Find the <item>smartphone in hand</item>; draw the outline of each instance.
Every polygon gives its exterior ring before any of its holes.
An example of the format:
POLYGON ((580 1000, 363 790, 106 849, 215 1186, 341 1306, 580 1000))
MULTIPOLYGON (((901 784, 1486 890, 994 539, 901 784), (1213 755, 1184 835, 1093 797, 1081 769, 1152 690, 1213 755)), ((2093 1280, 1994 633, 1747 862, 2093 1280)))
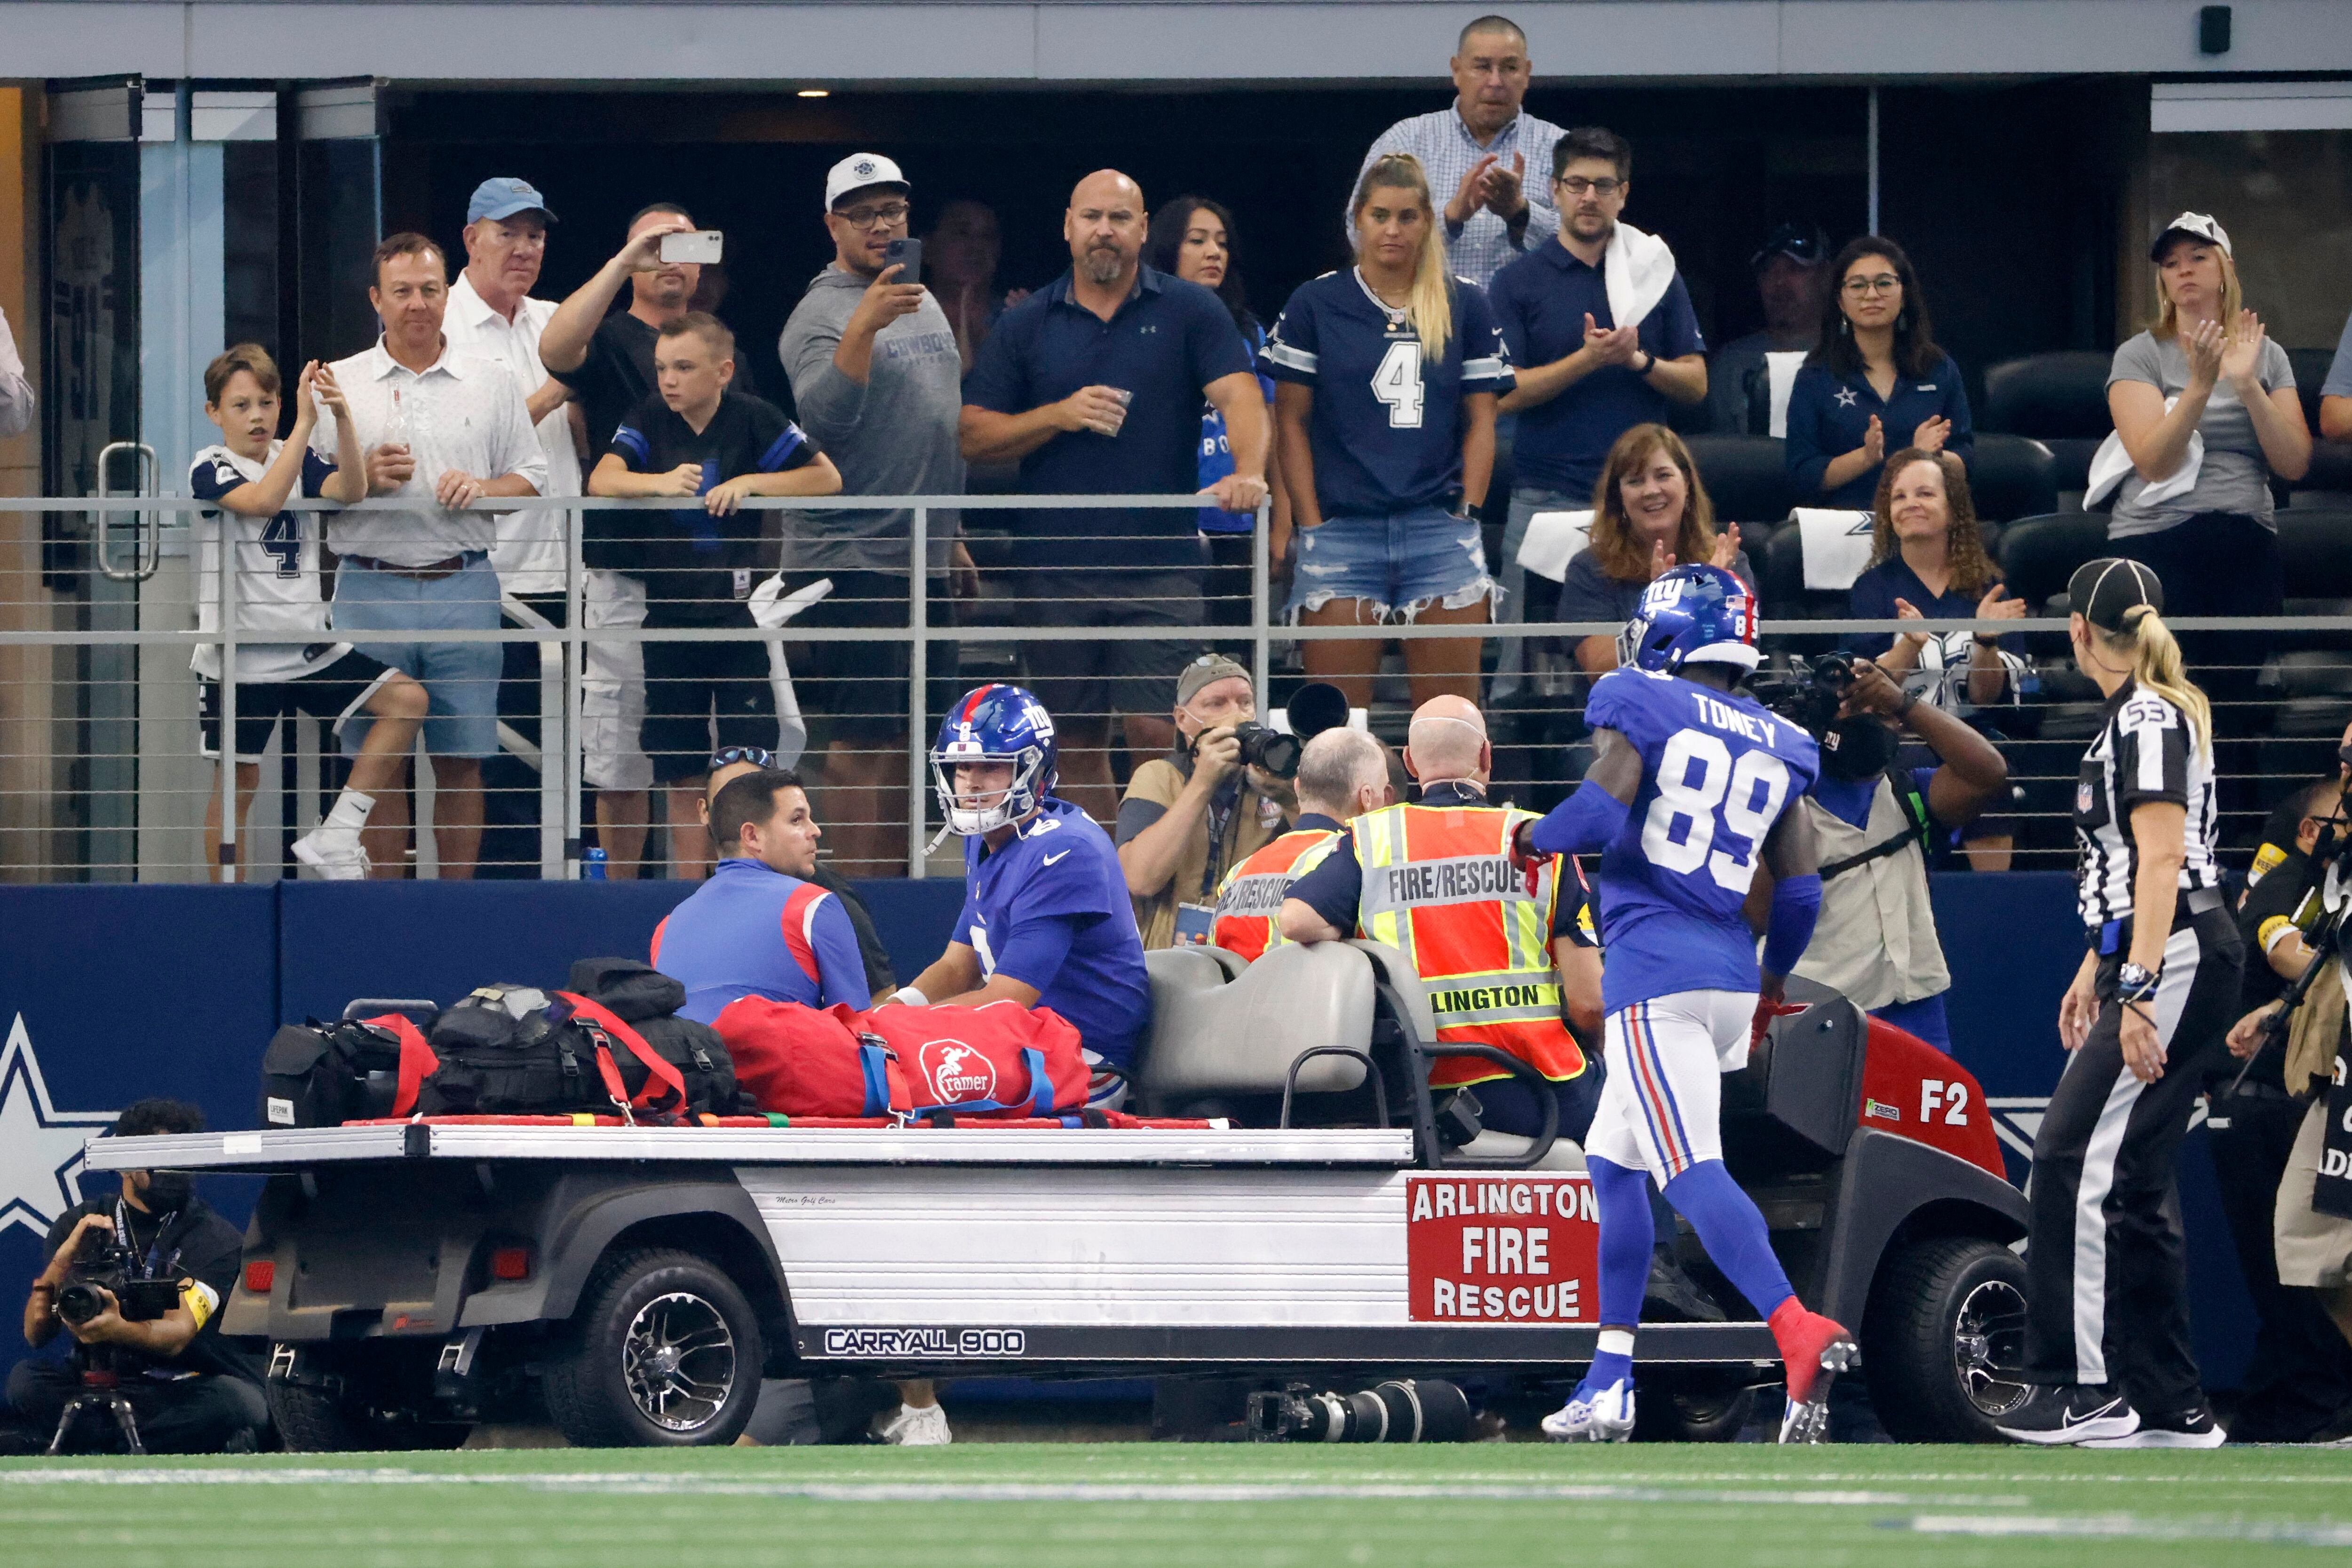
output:
POLYGON ((723 233, 716 230, 692 230, 669 233, 663 237, 659 247, 659 259, 665 263, 717 264, 722 260, 723 233))
POLYGON ((887 241, 884 253, 884 269, 895 264, 904 268, 893 281, 898 284, 921 284, 922 279, 923 240, 913 237, 901 237, 887 241))

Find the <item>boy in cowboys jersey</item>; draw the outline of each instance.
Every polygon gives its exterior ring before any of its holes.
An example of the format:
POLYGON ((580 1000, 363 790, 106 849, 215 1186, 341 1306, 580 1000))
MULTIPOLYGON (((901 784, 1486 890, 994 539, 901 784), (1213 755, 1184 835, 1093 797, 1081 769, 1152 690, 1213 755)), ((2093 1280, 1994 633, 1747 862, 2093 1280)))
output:
POLYGON ((1594 684, 1587 708, 1598 754, 1580 790, 1548 816, 1518 828, 1514 852, 1532 866, 1549 855, 1601 852, 1600 902, 1608 1077, 1584 1152, 1601 1213, 1600 1342, 1591 1370, 1565 1407, 1542 1424, 1554 1439, 1624 1440, 1634 1424, 1632 1354, 1654 1238, 1643 1171, 1694 1227, 1714 1263, 1769 1322, 1788 1370, 1782 1442, 1819 1440, 1831 1382, 1858 1355, 1850 1333, 1797 1301, 1754 1203, 1731 1181, 1719 1152, 1719 1074, 1745 1066, 1759 994, 1776 999, 1817 917, 1821 886, 1810 819, 1791 808, 1819 773, 1818 750, 1809 735, 1738 689, 1757 662, 1752 597, 1735 575, 1711 565, 1675 566, 1653 583, 1620 639, 1620 667, 1594 684), (1776 877, 1761 969, 1742 908, 1759 861, 1776 877))
MULTIPOLYGON (((205 372, 205 416, 220 428, 223 440, 194 454, 189 494, 216 503, 193 524, 199 557, 198 629, 216 633, 220 626, 225 539, 236 612, 236 812, 242 824, 257 783, 259 761, 280 718, 306 712, 331 721, 335 733, 358 711, 375 716, 342 792, 320 826, 294 844, 295 856, 327 879, 363 879, 372 864, 360 835, 379 790, 396 786, 428 703, 425 689, 414 679, 330 637, 320 569, 320 514, 281 510, 292 493, 350 504, 366 498, 367 480, 357 436, 331 369, 313 361, 299 377, 290 440, 276 439, 283 387, 278 367, 261 346, 247 342, 219 354, 205 372), (321 401, 337 416, 338 461, 327 463, 309 445, 321 401)), ((217 757, 220 750, 222 650, 217 644, 198 644, 191 662, 200 682, 204 756, 217 757)), ((220 799, 215 790, 207 804, 206 843, 218 843, 220 799)), ((374 847, 378 861, 397 869, 400 847, 388 836, 374 847)))

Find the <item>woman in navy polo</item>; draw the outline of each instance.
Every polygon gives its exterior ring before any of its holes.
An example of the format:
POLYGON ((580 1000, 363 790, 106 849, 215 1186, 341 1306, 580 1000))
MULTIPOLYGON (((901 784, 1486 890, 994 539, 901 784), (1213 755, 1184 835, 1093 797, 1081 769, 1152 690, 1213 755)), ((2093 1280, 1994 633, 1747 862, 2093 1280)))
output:
MULTIPOLYGON (((1276 444, 1296 527, 1290 610, 1300 624, 1373 626, 1391 620, 1475 626, 1486 623, 1494 587, 1474 510, 1484 502, 1494 462, 1496 401, 1515 384, 1507 348, 1479 288, 1449 273, 1436 209, 1420 161, 1402 153, 1376 159, 1360 180, 1353 204, 1358 264, 1300 286, 1279 318, 1264 356, 1276 384, 1276 444)), ((1414 704, 1448 693, 1475 699, 1481 642, 1475 637, 1403 640, 1414 704)), ((1367 705, 1382 644, 1377 640, 1307 642, 1303 652, 1308 678, 1338 684, 1356 706, 1367 705)))
POLYGON ((1965 466, 1972 461, 1974 431, 1958 364, 1933 342, 1931 322, 1913 267, 1899 246, 1880 237, 1862 237, 1846 245, 1831 269, 1836 310, 1824 319, 1822 339, 1794 379, 1787 414, 1785 462, 1802 505, 1870 510, 1887 452, 1904 447, 1952 453, 1965 466))

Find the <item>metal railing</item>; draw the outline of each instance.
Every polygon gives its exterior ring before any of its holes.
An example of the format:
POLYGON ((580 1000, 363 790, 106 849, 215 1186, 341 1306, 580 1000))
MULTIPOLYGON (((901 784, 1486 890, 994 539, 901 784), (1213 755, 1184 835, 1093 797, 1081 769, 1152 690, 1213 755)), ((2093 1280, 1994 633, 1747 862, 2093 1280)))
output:
MULTIPOLYGON (((905 689, 892 710, 831 715, 836 733, 850 717, 879 733, 904 726, 904 819, 843 821, 842 827, 864 830, 867 846, 903 828, 903 854, 887 858, 910 877, 931 870, 928 742, 939 711, 930 689, 936 678, 1020 679, 1019 657, 1061 642, 1223 644, 1245 656, 1264 707, 1292 673, 1301 650, 1314 642, 1477 638, 1486 648, 1514 638, 1537 646, 1617 632, 1615 623, 1536 621, 1473 626, 1393 622, 1371 626, 1291 625, 1278 609, 1265 512, 1251 533, 1245 605, 1229 602, 1223 622, 1205 611, 1182 625, 1047 625, 1055 603, 1026 593, 1029 575, 1097 569, 1114 591, 1121 568, 1081 568, 1046 559, 1056 542, 1100 547, 1099 533, 1051 531, 1051 514, 1200 509, 1202 499, 1189 495, 1062 497, 974 495, 746 499, 745 512, 814 515, 905 510, 912 521, 903 535, 887 542, 910 566, 930 558, 934 516, 955 513, 961 541, 985 545, 989 522, 1007 513, 1028 513, 1017 560, 990 559, 985 573, 1000 587, 1009 582, 1024 592, 957 604, 958 614, 940 615, 934 573, 908 571, 904 622, 891 626, 785 624, 782 627, 589 625, 583 533, 563 513, 677 512, 699 504, 689 500, 525 497, 478 504, 474 510, 524 518, 552 513, 550 539, 561 535, 564 559, 561 623, 508 595, 504 626, 384 633, 353 629, 332 634, 342 642, 535 645, 535 689, 524 710, 539 725, 535 742, 511 722, 500 728, 501 749, 533 771, 540 876, 577 877, 586 833, 583 699, 591 681, 588 648, 670 644, 758 642, 812 649, 832 645, 905 645, 905 689)), ((0 500, 0 510, 74 514, 90 521, 79 536, 88 560, 59 566, 55 581, 85 583, 89 596, 44 598, 48 614, 70 605, 82 625, 0 628, 0 648, 76 649, 77 679, 52 685, 50 699, 69 698, 70 713, 50 716, 52 795, 105 800, 130 792, 107 806, 107 821, 137 834, 172 816, 173 789, 142 775, 131 784, 99 778, 124 754, 92 739, 110 719, 131 756, 150 761, 159 774, 183 768, 186 759, 152 739, 151 716, 134 701, 126 730, 121 685, 152 692, 173 679, 172 670, 150 668, 145 651, 209 644, 219 647, 222 757, 205 789, 218 803, 218 841, 200 861, 215 862, 233 877, 266 866, 260 858, 240 855, 235 773, 239 647, 286 640, 244 626, 247 595, 236 569, 217 574, 218 632, 194 631, 194 602, 159 592, 159 573, 178 534, 161 521, 209 510, 209 503, 170 495, 0 500), (127 662, 105 674, 90 662, 110 647, 131 650, 127 662), (127 552, 119 520, 133 521, 127 552)), ((2031 826, 2009 864, 2066 864, 2063 822, 2082 744, 2083 693, 2063 691, 2065 672, 2045 657, 2041 700, 1999 712, 2043 721, 2063 711, 2074 719, 2045 738, 2025 722, 2000 741, 2025 797, 2010 816, 2031 826)), ((2295 735, 2281 735, 2264 711, 2281 701, 2251 666, 2229 681, 2222 731, 2234 741, 2299 740, 2313 766, 2273 767, 2255 750, 2224 760, 2226 804, 2240 831, 2289 774, 2306 775, 2333 746, 2318 744, 2335 710, 2352 720, 2352 679, 2306 699, 2295 735)), ((1527 689, 1509 714, 1490 714, 1506 779, 1525 780, 1531 805, 1573 782, 1583 679, 1555 658, 1522 679, 1527 689)), ((2021 634, 2063 647, 2065 621, 2047 617, 2021 620, 1774 620, 1767 615, 1760 628, 1768 646, 1809 650, 1859 634, 1964 630, 2021 634)), ((0 876, 37 869, 69 875, 168 876, 194 866, 142 844, 134 857, 22 856, 0 845, 0 876)), ((2272 639, 2304 637, 2352 655, 2352 616, 2321 615, 2242 620, 2176 620, 2177 630, 2255 632, 2272 639)), ((418 509, 403 497, 348 506, 296 499, 285 510, 301 514, 409 512, 418 509)), ((1400 737, 1404 715, 1391 676, 1382 678, 1373 724, 1400 737)), ((25 725, 4 730, 20 742, 0 746, 0 766, 27 762, 25 725)), ((1119 703, 1101 712, 1056 716, 1117 731, 1119 703)), ((25 831, 20 809, 0 820, 0 839, 25 831)), ((278 812, 289 832, 299 814, 280 784, 278 812)), ((416 829, 418 870, 431 869, 424 822, 416 829)), ((0 685, 0 721, 15 716, 18 699, 0 685)), ((322 739, 316 770, 322 782, 335 768, 322 739)), ((848 791, 843 778, 818 776, 817 790, 848 791)), ((29 605, 0 605, 0 616, 20 620, 29 605)), ((772 537, 757 575, 774 570, 772 537)), ((873 854, 862 865, 870 873, 885 862, 873 854)), ((82 809, 84 824, 101 814, 82 809)))

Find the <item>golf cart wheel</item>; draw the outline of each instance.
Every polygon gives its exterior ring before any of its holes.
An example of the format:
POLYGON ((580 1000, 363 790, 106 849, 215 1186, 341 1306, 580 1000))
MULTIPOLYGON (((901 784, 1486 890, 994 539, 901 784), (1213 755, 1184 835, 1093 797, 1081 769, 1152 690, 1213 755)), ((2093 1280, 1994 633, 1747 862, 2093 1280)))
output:
POLYGON ((1701 1373, 1669 1380, 1645 1379, 1636 1392, 1634 1440, 1645 1442, 1711 1443, 1734 1441, 1753 1415, 1754 1391, 1741 1379, 1701 1373))
POLYGON ((264 1392, 273 1423, 286 1451, 320 1453, 450 1449, 460 1447, 472 1429, 470 1423, 426 1422, 405 1411, 387 1413, 366 1406, 344 1385, 324 1386, 274 1378, 265 1382, 264 1392))
POLYGON ((584 1289, 566 1344, 547 1367, 542 1389, 552 1421, 576 1447, 724 1446, 742 1432, 757 1399, 762 1359, 759 1324, 742 1292, 722 1270, 696 1254, 669 1248, 624 1252, 602 1260, 584 1289))
POLYGON ((1891 1256, 1883 1268, 1864 1321, 1862 1338, 1874 1406, 1885 1430, 1901 1442, 2000 1443, 1994 1421, 2023 1402, 2029 1390, 2021 1380, 2026 1314, 2026 1271, 2022 1261, 2006 1247, 1981 1237, 1947 1237, 1916 1241, 1891 1256))

